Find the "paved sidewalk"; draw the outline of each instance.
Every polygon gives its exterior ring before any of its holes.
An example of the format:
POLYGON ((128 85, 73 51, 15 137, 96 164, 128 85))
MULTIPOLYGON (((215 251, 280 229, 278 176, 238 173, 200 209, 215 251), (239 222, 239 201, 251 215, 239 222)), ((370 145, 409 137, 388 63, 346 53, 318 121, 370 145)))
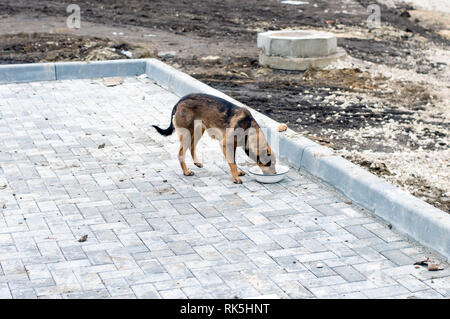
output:
POLYGON ((229 298, 270 297, 293 298, 375 298, 384 297, 413 298, 450 298, 450 266, 444 262, 444 271, 430 272, 422 267, 417 268, 412 264, 426 256, 439 260, 416 243, 411 242, 314 179, 291 170, 289 178, 279 184, 261 185, 244 176, 242 186, 234 184, 217 142, 204 137, 197 148, 204 163, 203 170, 194 166, 189 156, 187 162, 196 175, 191 177, 183 176, 177 160, 178 141, 175 135, 167 138, 157 135, 149 124, 169 125, 170 110, 179 98, 146 79, 127 78, 123 85, 105 88, 101 80, 81 80, 0 85, 0 298, 229 298), (79 241, 86 234, 86 241, 79 241))

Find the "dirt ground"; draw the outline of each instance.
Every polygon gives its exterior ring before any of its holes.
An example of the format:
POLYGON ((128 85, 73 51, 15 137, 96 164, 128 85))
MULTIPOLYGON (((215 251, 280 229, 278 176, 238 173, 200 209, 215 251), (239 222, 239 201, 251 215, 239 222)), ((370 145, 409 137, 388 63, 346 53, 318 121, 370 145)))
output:
POLYGON ((423 14, 424 7, 416 8, 401 1, 381 0, 381 28, 369 29, 366 22, 368 15, 367 6, 375 1, 356 0, 314 1, 298 6, 282 4, 275 0, 216 1, 158 0, 152 1, 78 0, 81 10, 81 30, 68 29, 65 24, 67 5, 74 1, 47 1, 3 0, 0 4, 0 63, 17 63, 45 61, 92 60, 127 58, 119 51, 131 51, 134 57, 155 56, 233 97, 318 142, 336 150, 345 157, 445 211, 450 212, 450 109, 448 103, 450 95, 450 53, 445 23, 431 23, 447 18, 443 14, 430 10, 423 14), (348 56, 323 70, 310 69, 304 72, 277 71, 259 65, 255 37, 260 31, 294 28, 325 30, 338 35, 338 44, 347 51, 348 56))

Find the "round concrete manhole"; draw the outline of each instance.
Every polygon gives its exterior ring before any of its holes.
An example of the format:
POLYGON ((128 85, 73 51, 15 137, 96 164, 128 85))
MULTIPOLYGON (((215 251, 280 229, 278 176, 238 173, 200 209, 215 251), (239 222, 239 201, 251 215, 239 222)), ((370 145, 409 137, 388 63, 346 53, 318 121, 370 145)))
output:
POLYGON ((277 31, 272 33, 272 36, 281 37, 297 38, 308 37, 314 34, 304 31, 277 31))
POLYGON ((292 70, 303 70, 312 65, 318 67, 322 67, 344 55, 344 50, 337 48, 337 38, 332 34, 327 32, 308 30, 283 30, 279 31, 271 31, 258 34, 257 44, 261 52, 260 57, 260 63, 273 68, 292 70))

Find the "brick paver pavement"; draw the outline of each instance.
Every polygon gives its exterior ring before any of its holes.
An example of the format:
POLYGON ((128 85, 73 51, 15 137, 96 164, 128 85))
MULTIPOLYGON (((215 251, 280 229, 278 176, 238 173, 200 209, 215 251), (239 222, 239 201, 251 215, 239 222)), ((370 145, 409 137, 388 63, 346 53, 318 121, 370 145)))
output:
POLYGON ((440 260, 416 243, 410 241, 313 178, 292 169, 287 179, 278 184, 262 185, 244 175, 242 186, 234 184, 217 142, 205 137, 199 144, 199 155, 203 158, 204 168, 196 168, 188 155, 188 165, 197 175, 190 177, 183 176, 177 160, 178 141, 176 135, 166 138, 156 134, 149 124, 168 125, 171 108, 179 98, 146 79, 127 78, 123 85, 105 88, 101 80, 79 80, 0 85, 0 298, 209 298, 213 297, 350 298, 408 297, 427 298, 450 297, 450 267, 444 262, 445 271, 431 272, 422 267, 417 268, 412 264, 425 256, 440 260), (86 241, 79 241, 86 234, 86 241))

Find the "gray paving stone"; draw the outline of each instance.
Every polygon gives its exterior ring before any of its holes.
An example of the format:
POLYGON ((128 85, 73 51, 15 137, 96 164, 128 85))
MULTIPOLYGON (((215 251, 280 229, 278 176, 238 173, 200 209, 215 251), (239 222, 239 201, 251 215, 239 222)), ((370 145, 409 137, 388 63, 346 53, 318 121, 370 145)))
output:
POLYGON ((355 256, 343 257, 327 259, 323 261, 324 263, 330 267, 336 267, 348 265, 352 265, 352 266, 356 267, 361 264, 365 264, 367 260, 357 255, 355 256))
POLYGON ((361 292, 369 298, 383 298, 392 297, 403 294, 408 293, 408 289, 402 286, 399 285, 393 286, 378 288, 364 290, 361 292))
POLYGON ((359 281, 363 281, 367 278, 359 272, 353 267, 350 265, 346 265, 348 266, 344 266, 334 267, 333 270, 349 282, 359 281))
POLYGON ((164 266, 167 271, 172 278, 177 280, 181 279, 185 279, 193 277, 192 273, 186 265, 182 264, 168 264, 164 266))
POLYGON ((308 262, 321 261, 329 259, 333 259, 337 257, 335 254, 329 251, 325 251, 327 252, 322 252, 307 254, 300 255, 296 255, 296 256, 300 262, 308 262))
POLYGON ((61 249, 66 259, 68 260, 85 259, 86 257, 86 253, 85 253, 80 245, 73 246, 61 247, 61 249))
POLYGON ((426 290, 430 289, 428 288, 430 287, 423 282, 411 275, 406 275, 408 276, 397 278, 396 277, 396 281, 404 287, 408 289, 409 291, 414 292, 426 290))
POLYGON ((159 295, 160 294, 162 298, 167 299, 185 299, 186 297, 186 296, 181 289, 171 289, 169 290, 165 290, 159 291, 159 295))
POLYGON ((365 259, 370 262, 385 260, 387 258, 372 248, 365 246, 367 247, 363 247, 355 248, 354 251, 358 254, 365 259))
POLYGON ((309 298, 313 297, 313 294, 299 283, 299 282, 295 281, 291 281, 293 282, 287 281, 289 282, 283 282, 283 283, 280 287, 289 297, 298 299, 301 298, 309 298))
POLYGON ((285 271, 289 272, 293 272, 304 271, 308 269, 300 262, 299 262, 297 258, 293 256, 282 256, 278 257, 273 257, 277 264, 281 266, 285 271))
POLYGON ((337 272, 325 264, 318 262, 309 262, 311 263, 306 263, 306 268, 318 278, 322 277, 335 276, 337 272))
POLYGON ((400 266, 414 264, 415 260, 403 253, 399 250, 389 250, 387 251, 381 252, 382 255, 394 263, 400 266))
POLYGON ((340 297, 341 296, 345 295, 344 293, 340 293, 339 291, 335 289, 331 286, 326 286, 322 287, 318 286, 319 287, 310 287, 309 289, 316 298, 336 299, 340 297))
POLYGON ((426 290, 424 290, 412 293, 401 295, 394 296, 394 298, 407 299, 443 299, 444 297, 440 294, 434 290, 430 289, 426 290))
POLYGON ((131 286, 132 289, 135 294, 138 298, 149 299, 160 299, 161 297, 156 290, 152 284, 144 284, 142 285, 137 285, 131 286))
MULTIPOLYGON (((148 124, 166 125, 178 97, 146 79, 125 78, 124 84, 111 88, 104 87, 100 79, 57 81, 0 85, 2 112, 0 131, 0 183, 9 185, 0 194, 0 202, 8 207, 0 212, 0 298, 235 298, 251 298, 265 296, 280 298, 449 298, 449 265, 355 206, 346 204, 340 195, 306 174, 291 170, 287 179, 276 185, 262 185, 244 175, 242 185, 232 184, 228 167, 216 143, 206 137, 200 142, 198 152, 204 164, 203 170, 192 166, 189 156, 188 164, 197 175, 189 177, 182 175, 177 158, 177 136, 161 137, 148 124), (425 254, 442 263, 446 270, 431 273, 424 269, 417 269, 411 264, 425 254), (135 99, 143 93, 153 97, 145 100, 135 99), (77 241, 85 234, 89 236, 85 242, 77 241)), ((246 159, 238 154, 238 163, 246 159)))
POLYGON ((109 292, 105 289, 100 289, 98 290, 92 290, 88 291, 78 292, 64 294, 63 293, 62 298, 67 299, 102 299, 109 298, 110 296, 109 292))
POLYGON ((191 287, 186 287, 182 288, 182 290, 186 296, 190 299, 210 299, 215 298, 208 292, 206 292, 204 288, 201 287, 203 286, 189 286, 191 287))
POLYGON ((426 284, 442 295, 447 298, 450 297, 450 276, 447 277, 430 279, 425 281, 426 284))
POLYGON ((375 235, 362 226, 358 225, 351 225, 353 226, 349 226, 345 227, 346 230, 359 239, 374 237, 375 235))
POLYGON ((37 299, 34 289, 22 289, 18 290, 12 290, 12 297, 15 299, 37 299))
POLYGON ((109 293, 112 297, 127 295, 134 295, 134 293, 130 286, 125 279, 121 278, 111 278, 113 279, 109 279, 103 280, 104 284, 107 288, 109 293))
POLYGON ((227 239, 231 241, 247 239, 247 236, 237 229, 235 228, 227 228, 225 229, 220 229, 220 231, 227 239))
POLYGON ((360 292, 351 292, 353 293, 349 293, 338 295, 338 297, 336 298, 343 299, 367 299, 367 296, 360 292))
POLYGON ((111 258, 108 253, 104 250, 96 250, 94 251, 90 251, 86 252, 86 255, 92 264, 95 265, 111 264, 112 262, 111 258))
POLYGON ((222 279, 212 270, 208 269, 192 269, 192 272, 199 281, 201 284, 208 285, 215 284, 219 284, 223 283, 222 279))
POLYGON ((8 299, 12 298, 11 292, 7 284, 5 283, 0 283, 0 299, 8 299))
POLYGON ((318 278, 314 275, 311 273, 301 273, 300 275, 299 282, 305 287, 311 290, 310 288, 317 288, 321 287, 325 288, 331 286, 339 284, 343 284, 346 283, 345 279, 344 279, 340 276, 337 275, 329 276, 318 278))
POLYGON ((187 278, 172 280, 163 281, 155 282, 154 285, 157 290, 167 290, 171 289, 188 287, 195 286, 200 286, 200 284, 198 280, 194 277, 189 277, 191 278, 187 278))

